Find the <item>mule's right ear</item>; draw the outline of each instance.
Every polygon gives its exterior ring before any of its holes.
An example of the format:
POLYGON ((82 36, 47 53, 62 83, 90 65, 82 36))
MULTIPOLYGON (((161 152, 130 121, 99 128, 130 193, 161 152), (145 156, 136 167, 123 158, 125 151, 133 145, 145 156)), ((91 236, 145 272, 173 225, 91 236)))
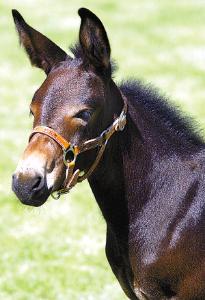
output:
POLYGON ((79 36, 80 43, 82 47, 85 56, 85 60, 96 69, 98 69, 102 72, 109 74, 111 69, 110 60, 110 46, 106 31, 102 23, 98 17, 93 13, 89 10, 85 8, 81 8, 78 12, 81 18, 81 22, 79 36))
POLYGON ((20 14, 17 10, 12 10, 13 17, 19 36, 20 44, 23 45, 29 57, 32 64, 33 65, 40 68, 44 70, 47 75, 54 65, 64 60, 68 57, 66 53, 59 47, 53 42, 45 36, 28 25, 20 14))

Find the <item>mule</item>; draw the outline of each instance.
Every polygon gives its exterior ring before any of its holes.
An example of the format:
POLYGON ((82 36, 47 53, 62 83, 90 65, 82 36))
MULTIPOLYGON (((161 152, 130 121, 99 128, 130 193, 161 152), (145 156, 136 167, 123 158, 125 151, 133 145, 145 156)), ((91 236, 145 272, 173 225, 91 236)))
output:
POLYGON ((205 146, 203 140, 190 123, 180 112, 169 105, 167 101, 154 89, 137 81, 128 81, 118 85, 112 79, 112 66, 110 58, 110 45, 104 26, 97 16, 87 9, 82 8, 78 11, 81 18, 78 44, 72 49, 74 57, 68 55, 52 41, 28 25, 17 11, 13 9, 13 15, 20 40, 28 55, 32 64, 44 70, 47 77, 35 94, 30 105, 31 113, 34 117, 33 130, 28 144, 13 176, 12 183, 13 190, 22 203, 35 206, 42 205, 51 194, 57 197, 67 192, 77 183, 87 178, 107 225, 106 254, 112 270, 128 298, 133 299, 176 299, 180 300, 205 299, 205 197, 205 146))

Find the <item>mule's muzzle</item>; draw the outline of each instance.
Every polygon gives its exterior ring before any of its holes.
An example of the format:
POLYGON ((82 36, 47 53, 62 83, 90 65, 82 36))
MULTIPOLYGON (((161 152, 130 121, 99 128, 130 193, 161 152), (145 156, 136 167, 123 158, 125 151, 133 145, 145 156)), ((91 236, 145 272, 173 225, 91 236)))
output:
POLYGON ((12 177, 12 189, 21 202, 26 205, 37 206, 43 205, 42 204, 46 201, 50 194, 50 192, 47 186, 45 177, 44 177, 40 174, 32 172, 27 174, 21 173, 14 173, 12 177))

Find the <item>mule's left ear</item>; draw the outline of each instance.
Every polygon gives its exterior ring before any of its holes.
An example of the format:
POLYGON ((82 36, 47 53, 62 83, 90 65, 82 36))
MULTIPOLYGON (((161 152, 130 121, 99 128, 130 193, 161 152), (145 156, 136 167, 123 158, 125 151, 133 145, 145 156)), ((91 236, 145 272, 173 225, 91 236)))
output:
POLYGON ((87 62, 96 68, 106 72, 110 73, 111 68, 110 63, 110 51, 111 53, 109 41, 104 27, 102 23, 98 17, 89 10, 85 8, 81 8, 78 12, 81 18, 81 22, 79 36, 80 42, 87 62))

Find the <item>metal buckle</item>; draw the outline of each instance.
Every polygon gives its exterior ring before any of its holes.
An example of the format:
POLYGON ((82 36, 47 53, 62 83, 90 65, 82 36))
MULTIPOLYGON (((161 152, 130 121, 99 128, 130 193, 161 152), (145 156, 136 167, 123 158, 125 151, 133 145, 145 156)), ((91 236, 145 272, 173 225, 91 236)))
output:
POLYGON ((56 200, 58 200, 60 198, 61 194, 60 189, 59 191, 55 191, 51 193, 51 197, 56 200))
POLYGON ((118 128, 119 131, 123 131, 125 127, 126 123, 126 116, 127 115, 123 114, 120 119, 119 121, 118 128))
POLYGON ((66 194, 69 193, 70 189, 62 188, 64 189, 61 189, 57 191, 55 191, 51 193, 51 197, 56 200, 58 200, 62 194, 66 194))
POLYGON ((118 119, 116 119, 115 130, 118 131, 123 131, 125 127, 126 123, 126 114, 124 113, 120 115, 118 119))

